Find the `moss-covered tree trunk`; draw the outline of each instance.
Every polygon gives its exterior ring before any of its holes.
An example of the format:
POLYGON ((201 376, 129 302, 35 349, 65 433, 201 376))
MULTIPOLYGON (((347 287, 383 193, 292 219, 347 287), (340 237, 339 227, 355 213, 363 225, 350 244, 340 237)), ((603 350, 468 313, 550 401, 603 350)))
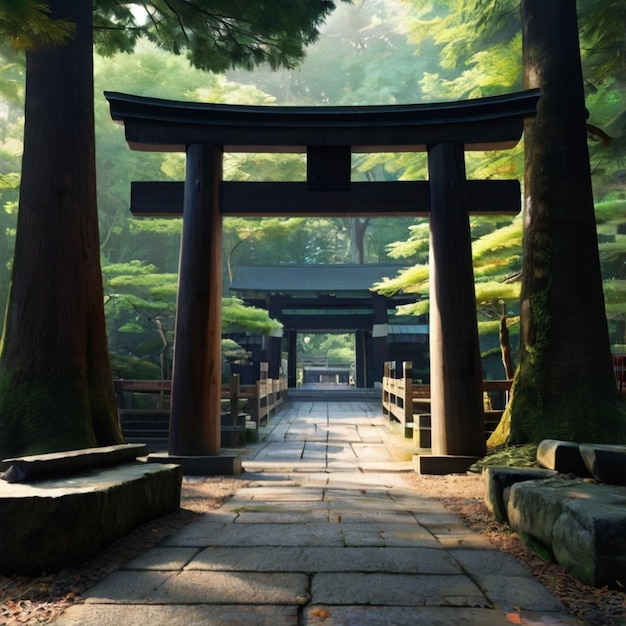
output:
POLYGON ((521 329, 519 367, 515 375, 511 400, 505 418, 490 442, 531 443, 547 438, 594 442, 614 441, 626 438, 625 422, 618 400, 612 366, 601 279, 585 122, 586 118, 575 0, 522 0, 522 10, 525 88, 541 87, 542 93, 535 118, 527 120, 525 128, 525 193, 523 278, 521 296, 521 329))
POLYGON ((0 457, 114 444, 124 441, 117 422, 110 363, 107 351, 97 217, 93 104, 93 64, 92 3, 88 0, 53 0, 49 3, 54 17, 68 17, 76 23, 76 35, 68 45, 43 48, 27 55, 24 150, 16 244, 11 289, 0 358, 0 457))

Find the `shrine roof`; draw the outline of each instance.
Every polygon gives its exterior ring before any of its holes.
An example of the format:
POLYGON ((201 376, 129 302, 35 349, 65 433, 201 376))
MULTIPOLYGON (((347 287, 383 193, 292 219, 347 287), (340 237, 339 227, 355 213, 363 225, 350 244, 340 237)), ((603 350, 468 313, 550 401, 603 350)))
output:
POLYGON ((285 295, 328 294, 346 295, 347 293, 371 297, 371 288, 373 284, 379 282, 385 277, 393 278, 403 266, 386 264, 297 265, 246 266, 239 266, 236 271, 229 291, 242 295, 280 293, 285 295))

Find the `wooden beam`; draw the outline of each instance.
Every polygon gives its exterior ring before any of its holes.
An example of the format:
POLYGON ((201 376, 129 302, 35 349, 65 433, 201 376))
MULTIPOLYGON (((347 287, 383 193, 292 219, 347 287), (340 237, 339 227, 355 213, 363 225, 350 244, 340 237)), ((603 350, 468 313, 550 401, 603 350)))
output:
MULTIPOLYGON (((430 190, 428 181, 402 181, 398 182, 352 182, 348 191, 309 191, 307 183, 289 182, 222 182, 220 186, 220 209, 223 216, 255 217, 292 216, 405 216, 428 217, 430 212, 430 190)), ((517 215, 521 209, 521 196, 519 180, 469 180, 467 184, 469 210, 472 215, 517 215)), ((131 182, 131 213, 137 217, 182 217, 184 182, 131 182)))
POLYGON ((429 145, 442 141, 463 143, 466 150, 482 150, 501 149, 514 146, 522 135, 524 118, 536 112, 539 90, 530 90, 522 92, 454 102, 390 105, 350 106, 247 106, 175 101, 105 91, 113 120, 124 122, 127 142, 132 149, 147 151, 185 151, 185 146, 195 143, 204 143, 221 146, 225 152, 305 152, 307 146, 350 146, 353 152, 407 152, 426 151, 429 145))
POLYGON ((350 146, 307 146, 307 182, 309 191, 350 191, 351 175, 351 155, 350 146))

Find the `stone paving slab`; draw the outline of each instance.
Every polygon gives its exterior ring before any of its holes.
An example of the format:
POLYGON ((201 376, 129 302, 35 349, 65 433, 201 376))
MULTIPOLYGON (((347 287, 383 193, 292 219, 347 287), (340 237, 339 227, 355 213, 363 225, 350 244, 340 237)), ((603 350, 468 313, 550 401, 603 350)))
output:
POLYGON ((322 573, 314 576, 311 588, 313 602, 324 604, 351 605, 409 606, 440 606, 489 607, 490 603, 474 582, 464 575, 412 575, 389 573, 322 573))
POLYGON ((307 575, 295 573, 250 572, 192 571, 172 572, 132 571, 121 570, 113 573, 85 593, 86 603, 157 604, 262 604, 297 605, 299 596, 306 596, 308 585, 307 575))
POLYGON ((376 545, 386 547, 440 547, 439 543, 432 534, 418 524, 400 524, 386 523, 375 526, 371 525, 365 527, 361 524, 341 524, 343 537, 346 545, 355 547, 376 545))
POLYGON ((396 506, 413 511, 422 511, 426 514, 431 515, 439 514, 437 515, 450 514, 450 510, 437 498, 418 494, 409 490, 395 488, 388 491, 389 498, 393 501, 396 506))
POLYGON ((439 528, 431 526, 427 527, 439 543, 445 549, 466 548, 490 550, 495 551, 494 545, 486 538, 482 535, 474 532, 470 529, 459 524, 457 528, 452 528, 447 525, 443 527, 439 528))
POLYGON ((201 548, 175 547, 167 547, 159 545, 159 546, 152 548, 124 565, 122 569, 141 570, 170 571, 177 571, 181 570, 192 561, 192 559, 201 553, 201 548))
POLYGON ((382 444, 384 440, 379 429, 378 428, 365 425, 358 427, 359 440, 363 443, 376 444, 382 444))
POLYGON ((520 577, 528 575, 528 570, 513 556, 496 549, 492 545, 491 549, 475 549, 461 548, 451 549, 446 552, 467 571, 471 571, 473 575, 489 575, 497 573, 503 576, 513 576, 520 577))
POLYGON ((244 524, 257 525, 262 524, 266 525, 277 524, 281 525, 288 524, 300 524, 304 523, 305 519, 310 522, 318 523, 331 522, 327 506, 316 510, 311 508, 298 511, 294 510, 290 511, 256 511, 247 509, 241 512, 236 521, 237 524, 244 524))
POLYGON ((266 486, 260 487, 252 486, 241 489, 237 492, 236 497, 242 499, 249 497, 255 500, 261 500, 267 502, 321 502, 324 497, 323 487, 303 487, 294 485, 286 487, 284 486, 277 487, 271 486, 266 486))
MULTIPOLYGON (((333 548, 321 547, 305 548, 297 547, 272 547, 242 548, 230 547, 208 548, 194 555, 184 566, 186 570, 234 571, 247 572, 256 571, 279 572, 296 572, 314 574, 320 572, 366 572, 389 571, 400 573, 458 574, 462 572, 458 564, 443 551, 434 547, 426 548, 368 548, 361 546, 357 547, 333 548)), ((161 558, 167 562, 172 562, 176 559, 162 555, 163 547, 153 559, 161 558)), ((129 567, 135 567, 132 561, 129 567)))
POLYGON ((144 626, 295 626, 298 622, 298 608, 290 606, 260 606, 224 605, 220 606, 210 605, 176 605, 172 606, 162 605, 132 605, 124 606, 91 604, 75 606, 53 622, 59 626, 101 626, 105 625, 144 626))
POLYGON ((494 605, 505 610, 513 610, 521 606, 528 610, 556 612, 563 608, 551 593, 539 582, 531 578, 526 574, 522 576, 508 576, 505 571, 493 573, 489 575, 479 575, 474 578, 485 594, 494 605))
POLYGON ((580 622, 574 618, 560 614, 540 613, 525 611, 512 611, 508 612, 477 608, 443 607, 432 607, 424 608, 387 606, 383 607, 367 606, 310 606, 306 610, 302 624, 304 626, 365 626, 413 625, 426 626, 510 626, 516 624, 535 626, 580 626, 580 622))
POLYGON ((368 461, 390 461, 394 459, 387 448, 383 446, 369 443, 355 443, 352 447, 359 462, 368 461))
POLYGON ((264 440, 243 450, 244 478, 252 481, 218 509, 203 516, 109 576, 88 591, 86 603, 72 607, 55 624, 62 626, 154 626, 201 625, 310 626, 465 625, 496 626, 511 624, 574 626, 579 621, 565 614, 549 591, 528 575, 515 559, 496 550, 488 541, 462 524, 439 500, 414 493, 401 472, 412 471, 411 461, 403 462, 407 442, 393 443, 379 405, 360 403, 294 403, 263 431, 264 440), (313 431, 316 441, 305 439, 313 431))
POLYGON ((345 523, 378 524, 382 522, 392 523, 416 523, 413 515, 409 511, 393 510, 369 510, 365 511, 357 509, 351 509, 347 506, 341 507, 333 504, 330 514, 330 520, 338 519, 336 520, 345 523))
POLYGON ((172 546, 203 547, 212 546, 246 546, 265 545, 288 546, 336 546, 341 547, 345 546, 342 534, 343 528, 341 524, 311 523, 301 525, 291 524, 282 525, 278 528, 272 525, 263 525, 262 529, 250 524, 233 524, 226 526, 219 524, 197 522, 190 524, 182 529, 173 536, 164 540, 161 545, 172 546))
POLYGON ((265 461, 279 460, 284 463, 286 459, 291 459, 297 461, 301 459, 303 454, 304 444, 303 442, 292 443, 290 442, 284 442, 282 446, 268 445, 263 447, 255 453, 254 460, 265 461))

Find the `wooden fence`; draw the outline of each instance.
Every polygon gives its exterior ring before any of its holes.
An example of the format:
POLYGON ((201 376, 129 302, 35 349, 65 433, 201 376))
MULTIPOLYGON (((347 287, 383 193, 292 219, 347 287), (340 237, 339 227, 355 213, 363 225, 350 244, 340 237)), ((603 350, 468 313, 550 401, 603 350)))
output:
MULTIPOLYGON (((419 447, 426 448, 431 448, 430 391, 430 385, 413 383, 412 374, 412 362, 385 362, 382 389, 382 402, 384 415, 390 420, 396 421, 403 425, 405 437, 413 437, 419 447)), ((503 413, 503 409, 492 409, 489 392, 502 392, 507 403, 512 380, 483 380, 483 389, 485 396, 485 430, 488 438, 496 427, 503 413)))
MULTIPOLYGON (((117 401, 119 423, 128 442, 140 441, 152 445, 166 445, 169 431, 171 380, 144 380, 114 379, 114 385, 117 401)), ((270 418, 279 406, 287 400, 287 379, 283 377, 279 379, 269 379, 267 373, 267 363, 261 363, 259 380, 254 384, 238 386, 236 395, 239 401, 240 410, 247 414, 247 421, 254 423, 257 441, 259 426, 268 424, 270 418)), ((227 384, 221 386, 222 414, 230 414, 231 386, 227 384)))

